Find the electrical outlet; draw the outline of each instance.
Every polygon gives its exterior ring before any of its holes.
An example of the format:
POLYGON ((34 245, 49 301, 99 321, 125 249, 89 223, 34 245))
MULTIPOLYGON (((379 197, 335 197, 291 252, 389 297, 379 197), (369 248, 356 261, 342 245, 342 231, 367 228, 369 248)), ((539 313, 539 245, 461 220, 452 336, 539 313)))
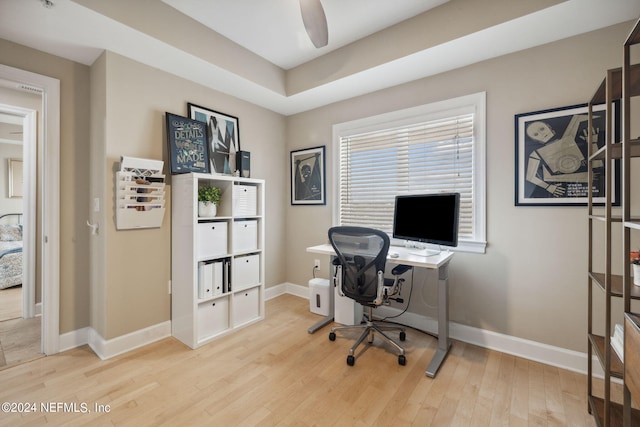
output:
POLYGON ((320 269, 320 261, 319 259, 315 259, 314 262, 314 268, 316 269, 320 269))

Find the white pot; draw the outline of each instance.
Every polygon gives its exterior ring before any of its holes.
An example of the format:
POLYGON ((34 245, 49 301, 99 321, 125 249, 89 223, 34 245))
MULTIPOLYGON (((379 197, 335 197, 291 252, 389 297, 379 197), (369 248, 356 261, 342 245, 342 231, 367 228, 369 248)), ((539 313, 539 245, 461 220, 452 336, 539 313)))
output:
POLYGON ((217 213, 217 207, 214 203, 210 202, 198 202, 198 213, 199 217, 215 217, 217 213))
POLYGON ((633 281, 634 285, 639 286, 640 286, 640 265, 634 264, 633 265, 633 281))

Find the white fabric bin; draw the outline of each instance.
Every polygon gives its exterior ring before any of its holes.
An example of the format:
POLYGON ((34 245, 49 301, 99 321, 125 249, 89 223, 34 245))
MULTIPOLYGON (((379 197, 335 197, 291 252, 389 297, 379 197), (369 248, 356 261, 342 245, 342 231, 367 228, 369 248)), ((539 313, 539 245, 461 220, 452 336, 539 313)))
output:
POLYGON ((257 187, 252 185, 235 185, 233 192, 233 212, 235 216, 253 216, 257 215, 257 187))
POLYGON ((228 254, 227 253, 227 222, 206 222, 197 224, 197 234, 196 238, 197 242, 197 255, 198 259, 211 258, 228 254))
POLYGON ((255 251, 258 247, 258 224, 257 220, 241 220, 239 221, 234 221, 233 226, 233 247, 234 253, 255 251))
POLYGON ((235 257, 233 261, 233 272, 234 280, 232 283, 233 290, 245 289, 252 286, 260 284, 260 260, 259 255, 255 254, 256 255, 251 255, 235 257))

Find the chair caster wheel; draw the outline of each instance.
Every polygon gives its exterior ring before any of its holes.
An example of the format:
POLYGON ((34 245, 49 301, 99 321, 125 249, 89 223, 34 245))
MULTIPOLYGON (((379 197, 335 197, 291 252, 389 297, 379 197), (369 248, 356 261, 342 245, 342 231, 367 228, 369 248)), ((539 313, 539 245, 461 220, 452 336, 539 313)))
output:
POLYGON ((399 335, 400 342, 401 341, 405 341, 406 339, 406 333, 403 331, 401 331, 399 335))
POLYGON ((331 341, 335 341, 336 339, 336 334, 334 332, 330 332, 329 336, 329 340, 331 341))
POLYGON ((353 366, 355 362, 355 357, 351 355, 349 355, 346 360, 348 365, 351 366, 353 366))
POLYGON ((406 364, 406 357, 403 355, 399 355, 398 357, 398 361, 399 365, 405 366, 406 364))

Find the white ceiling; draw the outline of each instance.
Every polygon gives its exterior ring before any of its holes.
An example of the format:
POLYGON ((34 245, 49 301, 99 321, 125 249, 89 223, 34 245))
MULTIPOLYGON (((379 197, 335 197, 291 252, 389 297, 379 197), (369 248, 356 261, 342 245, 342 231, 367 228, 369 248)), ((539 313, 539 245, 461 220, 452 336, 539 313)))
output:
POLYGON ((290 69, 313 59, 447 2, 447 0, 322 0, 329 32, 329 44, 319 50, 314 47, 304 29, 298 0, 161 0, 165 3, 283 69, 290 69))
MULTIPOLYGON (((0 38, 8 40, 90 66, 105 49, 285 115, 293 114, 510 53, 635 19, 640 15, 640 0, 567 0, 556 5, 370 68, 323 84, 293 95, 288 95, 264 86, 196 56, 70 0, 52 0, 56 5, 50 9, 44 8, 40 0, 0 0, 0 38)), ((162 0, 196 16, 207 16, 206 25, 263 57, 286 68, 317 55, 323 55, 353 40, 443 2, 436 0, 322 0, 329 24, 330 45, 316 51, 308 40, 301 22, 297 0, 162 0)), ((125 1, 119 1, 120 7, 127 7, 125 1)))

